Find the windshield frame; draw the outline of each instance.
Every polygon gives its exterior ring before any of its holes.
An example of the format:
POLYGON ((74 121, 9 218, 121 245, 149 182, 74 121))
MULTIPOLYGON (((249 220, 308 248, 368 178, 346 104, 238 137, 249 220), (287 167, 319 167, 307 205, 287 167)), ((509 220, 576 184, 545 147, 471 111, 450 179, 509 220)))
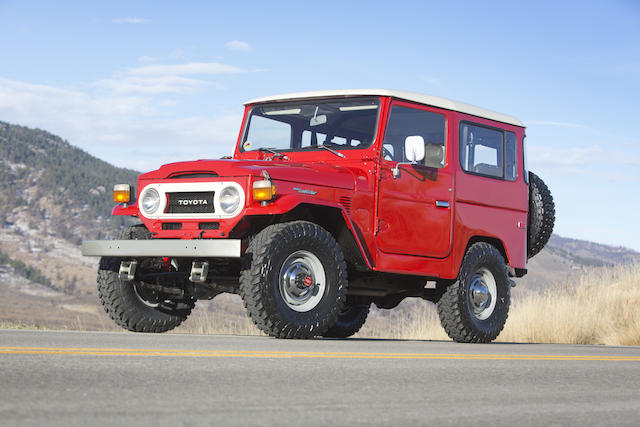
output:
POLYGON ((247 153, 257 152, 262 148, 268 148, 279 153, 295 153, 325 151, 322 147, 324 141, 316 147, 311 145, 302 147, 292 148, 284 148, 262 147, 254 148, 247 150, 244 149, 244 144, 247 140, 252 114, 255 108, 272 107, 281 107, 294 106, 306 103, 327 103, 344 101, 348 102, 369 101, 375 101, 377 104, 375 123, 372 129, 372 137, 371 142, 365 145, 352 146, 328 143, 327 146, 337 151, 367 150, 376 145, 378 138, 378 133, 382 111, 384 107, 384 103, 379 96, 368 96, 364 96, 315 98, 286 101, 274 101, 250 105, 246 112, 241 137, 238 142, 237 149, 240 154, 247 153))

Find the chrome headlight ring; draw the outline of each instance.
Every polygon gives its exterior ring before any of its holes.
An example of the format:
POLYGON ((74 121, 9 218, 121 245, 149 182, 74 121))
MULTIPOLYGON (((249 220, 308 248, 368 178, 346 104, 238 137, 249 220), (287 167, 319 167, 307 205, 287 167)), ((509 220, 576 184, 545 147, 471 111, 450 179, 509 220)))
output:
POLYGON ((220 192, 219 199, 219 203, 222 210, 227 214, 231 214, 237 210, 241 200, 240 194, 237 188, 233 186, 227 186, 220 192))
POLYGON ((140 204, 143 211, 146 215, 153 215, 158 209, 160 205, 160 196, 157 190, 153 188, 148 188, 143 191, 140 200, 140 204))

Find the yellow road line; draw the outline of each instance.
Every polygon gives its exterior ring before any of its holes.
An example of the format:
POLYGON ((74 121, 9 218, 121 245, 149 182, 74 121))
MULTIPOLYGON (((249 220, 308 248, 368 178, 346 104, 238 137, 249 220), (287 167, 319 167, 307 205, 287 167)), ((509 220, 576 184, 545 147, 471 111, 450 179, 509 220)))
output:
POLYGON ((175 357, 223 357, 230 358, 234 357, 249 358, 330 358, 353 359, 402 359, 425 360, 433 359, 466 360, 508 360, 557 361, 623 361, 640 362, 640 356, 595 356, 573 355, 520 355, 498 354, 452 354, 430 353, 379 353, 357 352, 302 352, 268 351, 228 350, 195 350, 161 349, 102 348, 31 347, 0 346, 0 354, 59 355, 125 356, 152 356, 175 357))

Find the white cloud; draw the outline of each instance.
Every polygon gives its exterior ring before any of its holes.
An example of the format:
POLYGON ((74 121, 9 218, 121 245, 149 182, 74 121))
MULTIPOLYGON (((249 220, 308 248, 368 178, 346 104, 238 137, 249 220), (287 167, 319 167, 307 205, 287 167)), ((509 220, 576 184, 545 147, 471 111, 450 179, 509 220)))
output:
POLYGON ((606 153, 601 148, 596 146, 581 148, 574 147, 570 148, 558 148, 535 146, 534 147, 528 146, 528 159, 531 164, 547 167, 556 168, 574 168, 583 167, 589 164, 595 163, 604 157, 606 153))
MULTIPOLYGON (((176 118, 167 115, 162 104, 172 100, 157 99, 147 93, 136 96, 119 93, 120 87, 103 86, 107 94, 96 94, 88 91, 61 89, 49 86, 25 83, 0 78, 0 117, 3 121, 47 130, 67 140, 92 154, 113 164, 130 167, 140 170, 152 170, 165 163, 181 160, 192 160, 198 158, 215 158, 232 153, 241 119, 241 108, 236 114, 213 117, 207 116, 195 116, 176 118)), ((159 87, 166 82, 158 81, 159 87)))
POLYGON ((131 69, 128 73, 134 75, 179 75, 202 74, 214 75, 215 74, 235 74, 244 72, 243 69, 230 65, 212 62, 192 62, 191 63, 162 65, 150 65, 131 69))
POLYGON ((112 20, 113 23, 118 24, 141 24, 151 22, 151 20, 146 18, 132 17, 125 17, 121 18, 117 18, 112 20))
POLYGON ((93 87, 108 90, 118 96, 127 94, 132 95, 144 94, 148 95, 161 94, 176 94, 193 93, 204 88, 224 89, 224 85, 202 78, 198 79, 184 76, 193 75, 201 76, 242 73, 246 71, 231 65, 214 62, 193 62, 179 64, 157 64, 145 65, 114 74, 112 78, 100 80, 92 84, 93 87))
POLYGON ((628 182, 640 180, 640 157, 637 153, 612 149, 612 143, 603 147, 599 146, 559 148, 546 146, 528 146, 528 161, 531 170, 537 170, 552 171, 564 174, 580 175, 600 178, 612 182, 621 181, 620 177, 624 177, 628 182))
POLYGON ((252 47, 249 43, 242 41, 234 40, 226 43, 225 46, 229 49, 235 51, 248 52, 252 51, 252 47))
POLYGON ((551 121, 543 120, 529 120, 525 122, 530 125, 553 126, 557 127, 578 128, 586 128, 586 126, 580 124, 568 122, 551 121))
POLYGON ((95 86, 110 89, 117 94, 135 94, 133 93, 146 94, 179 93, 191 93, 200 88, 207 86, 212 86, 221 87, 214 83, 201 80, 188 78, 177 76, 127 76, 120 78, 108 79, 99 81, 94 84, 95 86))

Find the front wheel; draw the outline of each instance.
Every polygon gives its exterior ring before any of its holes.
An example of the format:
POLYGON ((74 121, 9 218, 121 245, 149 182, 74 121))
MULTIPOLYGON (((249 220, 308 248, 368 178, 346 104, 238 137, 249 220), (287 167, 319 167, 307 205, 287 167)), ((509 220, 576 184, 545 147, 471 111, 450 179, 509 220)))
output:
MULTIPOLYGON (((123 328, 135 332, 149 332, 158 333, 172 330, 186 320, 195 305, 195 300, 190 296, 184 295, 180 298, 168 297, 158 292, 147 284, 138 280, 128 281, 121 281, 118 274, 121 259, 114 257, 102 257, 100 263, 97 280, 99 298, 106 312, 114 322, 123 328)), ((143 224, 126 229, 119 235, 119 239, 126 240, 145 240, 151 238, 150 234, 143 224)), ((138 269, 152 271, 157 268, 153 259, 143 259, 138 269)))
POLYGON ((240 280, 240 294, 250 317, 259 328, 268 335, 280 338, 309 338, 322 335, 335 323, 345 303, 347 289, 346 266, 341 249, 331 234, 316 224, 304 221, 297 221, 273 225, 264 229, 252 239, 245 254, 244 265, 240 280))
POLYGON ((473 245, 469 248, 464 258, 457 281, 448 287, 437 304, 438 313, 443 327, 451 339, 459 342, 487 343, 494 340, 502 330, 507 319, 510 302, 510 284, 504 259, 498 250, 488 243, 481 242, 473 245))

